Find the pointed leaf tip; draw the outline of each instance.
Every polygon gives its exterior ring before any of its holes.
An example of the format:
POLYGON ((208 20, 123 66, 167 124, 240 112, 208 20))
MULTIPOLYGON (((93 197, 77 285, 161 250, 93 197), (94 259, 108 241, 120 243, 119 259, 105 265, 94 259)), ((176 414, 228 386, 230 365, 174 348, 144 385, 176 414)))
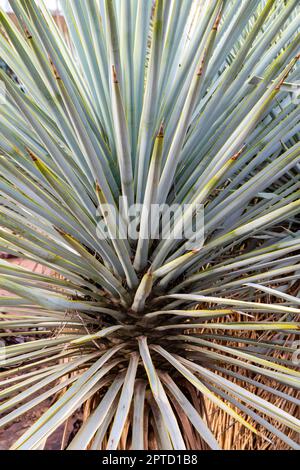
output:
POLYGON ((163 123, 161 123, 157 137, 164 137, 164 121, 161 122, 163 123))
POLYGON ((53 228, 62 236, 64 237, 67 236, 67 233, 63 230, 55 226, 53 228))
POLYGON ((39 161, 38 157, 27 147, 25 147, 26 150, 29 155, 34 162, 35 162, 39 161))
POLYGON ((242 154, 246 147, 246 145, 244 144, 241 149, 234 154, 231 158, 231 160, 235 160, 242 154))
POLYGON ((118 80, 115 66, 113 65, 112 65, 113 81, 113 83, 118 83, 118 80))

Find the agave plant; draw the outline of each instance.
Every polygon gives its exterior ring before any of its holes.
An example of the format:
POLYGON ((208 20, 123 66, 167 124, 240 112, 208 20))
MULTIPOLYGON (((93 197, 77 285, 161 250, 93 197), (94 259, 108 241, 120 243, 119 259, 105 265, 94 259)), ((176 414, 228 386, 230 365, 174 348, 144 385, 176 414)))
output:
POLYGON ((219 449, 218 436, 212 432, 207 407, 209 402, 247 429, 272 441, 272 435, 291 448, 298 448, 299 421, 284 409, 286 404, 300 405, 296 395, 285 390, 299 388, 300 376, 297 360, 300 302, 297 290, 300 268, 299 195, 300 123, 297 93, 299 46, 299 5, 297 0, 155 0, 60 0, 68 30, 68 41, 61 33, 42 0, 9 0, 18 24, 1 10, 0 55, 17 76, 22 88, 1 72, 6 89, 6 102, 1 105, 0 250, 43 265, 55 274, 40 274, 0 260, 0 287, 8 293, 0 297, 1 338, 5 344, 0 372, 0 426, 5 426, 52 397, 52 404, 15 443, 12 449, 39 449, 47 447, 47 438, 81 408, 85 408, 82 426, 68 444, 68 449, 219 449), (148 217, 151 206, 178 204, 169 218, 173 236, 168 238, 162 216, 151 232, 148 217), (184 221, 194 227, 200 205, 204 206, 205 224, 186 236, 179 236, 184 221), (137 239, 128 234, 131 208, 134 204, 141 204, 137 239), (271 400, 262 399, 259 390, 267 391, 271 400), (14 336, 24 339, 12 345, 14 336), (114 214, 121 223, 116 227, 114 214))

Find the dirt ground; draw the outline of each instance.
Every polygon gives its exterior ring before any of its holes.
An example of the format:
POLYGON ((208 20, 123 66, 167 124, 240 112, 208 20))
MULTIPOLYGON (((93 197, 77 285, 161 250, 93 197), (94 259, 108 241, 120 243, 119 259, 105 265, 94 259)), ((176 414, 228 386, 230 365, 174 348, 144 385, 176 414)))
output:
MULTIPOLYGON (((258 439, 254 434, 244 428, 238 423, 232 424, 228 415, 220 410, 216 410, 213 404, 209 403, 208 408, 212 417, 211 424, 213 432, 218 435, 220 429, 224 429, 221 445, 223 449, 239 450, 243 449, 248 450, 264 450, 268 449, 277 450, 287 450, 289 447, 276 438, 271 446, 268 441, 262 438, 258 439)), ((0 450, 8 450, 12 445, 51 405, 51 397, 32 410, 5 427, 0 429, 0 450)), ((82 416, 79 411, 72 418, 68 420, 67 426, 63 425, 52 434, 48 439, 44 448, 48 450, 58 450, 66 447, 68 443, 74 435, 82 422, 82 416)), ((46 274, 50 273, 49 269, 28 260, 14 259, 8 259, 8 261, 14 264, 21 265, 35 272, 46 274)), ((287 412, 297 417, 299 416, 299 409, 295 409, 295 405, 289 404, 287 412)), ((299 398, 298 393, 280 385, 280 390, 299 398)), ((299 436, 294 432, 282 428, 291 438, 298 442, 299 436)), ((260 396, 268 400, 270 399, 268 393, 261 391, 260 396)), ((273 396, 270 401, 280 406, 282 404, 273 396)), ((0 289, 0 295, 6 295, 5 291, 0 289)), ((297 293, 300 286, 297 284, 297 293)), ((257 390, 252 390, 253 393, 257 393, 257 390)), ((270 434, 269 438, 274 438, 270 434)))
MULTIPOLYGON (((18 419, 11 424, 5 427, 0 429, 0 450, 8 450, 12 445, 40 416, 43 412, 47 410, 50 405, 50 399, 39 407, 37 407, 33 410, 23 415, 18 419)), ((50 450, 61 450, 61 443, 64 429, 63 426, 55 432, 52 436, 50 436, 46 444, 46 448, 50 450)))
MULTIPOLYGON (((3 428, 0 428, 0 450, 8 450, 16 440, 48 409, 51 404, 51 398, 50 398, 29 412, 21 416, 12 423, 3 428)), ((51 273, 50 269, 42 266, 30 260, 24 260, 17 258, 7 258, 4 254, 0 252, 1 258, 5 259, 11 263, 25 268, 37 273, 43 274, 47 274, 51 273)), ((64 433, 64 425, 63 425, 49 437, 45 445, 45 449, 54 450, 60 450, 64 433)), ((68 437, 76 425, 77 418, 75 417, 69 422, 65 433, 68 437)), ((8 295, 6 291, 0 289, 0 296, 8 295)))

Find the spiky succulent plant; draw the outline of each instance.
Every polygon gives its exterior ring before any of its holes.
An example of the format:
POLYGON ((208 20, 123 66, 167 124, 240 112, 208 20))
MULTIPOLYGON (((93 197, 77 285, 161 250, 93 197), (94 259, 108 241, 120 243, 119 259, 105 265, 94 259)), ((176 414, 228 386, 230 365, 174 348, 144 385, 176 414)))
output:
POLYGON ((299 298, 296 287, 300 272, 299 195, 300 123, 297 91, 299 42, 299 0, 155 0, 60 0, 69 35, 63 36, 42 0, 9 0, 18 23, 1 10, 0 55, 17 76, 21 87, 1 72, 6 91, 0 109, 0 169, 1 217, 0 250, 48 267, 53 274, 39 274, 1 259, 0 287, 7 292, 0 297, 0 338, 5 342, 0 372, 0 426, 6 425, 53 396, 51 407, 15 442, 13 449, 39 449, 46 446, 47 438, 84 405, 84 423, 68 445, 68 449, 152 449, 219 448, 218 438, 211 430, 206 406, 209 401, 254 433, 274 435, 289 447, 298 448, 299 421, 284 409, 287 403, 299 404, 297 397, 280 386, 299 389, 300 375, 297 365, 299 298), (167 236, 163 215, 151 232, 148 215, 153 204, 178 205, 169 218, 173 236, 167 236), (132 204, 141 204, 137 239, 128 233, 132 204), (194 226, 200 204, 205 205, 204 244, 200 240, 203 227, 194 226), (282 401, 280 407, 252 390, 263 390, 282 401), (183 223, 188 221, 194 233, 180 238, 183 223), (13 337, 24 338, 14 344, 13 337))

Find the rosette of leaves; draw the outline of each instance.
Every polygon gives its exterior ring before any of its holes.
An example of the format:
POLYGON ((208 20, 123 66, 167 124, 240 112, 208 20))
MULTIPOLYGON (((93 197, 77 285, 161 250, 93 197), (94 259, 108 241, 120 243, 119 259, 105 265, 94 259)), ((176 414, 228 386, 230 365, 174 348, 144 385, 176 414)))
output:
POLYGON ((18 26, 1 10, 0 55, 19 78, 24 92, 4 73, 0 74, 6 88, 6 103, 0 107, 1 161, 0 193, 5 202, 1 206, 0 250, 41 264, 57 274, 48 277, 0 260, 0 286, 8 293, 0 297, 1 339, 23 335, 24 343, 6 346, 0 374, 0 425, 4 427, 52 396, 52 406, 15 442, 13 449, 39 449, 47 447, 47 438, 83 406, 85 411, 82 426, 68 445, 68 449, 184 449, 219 448, 218 436, 211 431, 206 405, 209 401, 252 432, 269 439, 272 435, 292 448, 298 448, 299 419, 285 411, 285 403, 300 404, 296 396, 281 387, 299 388, 300 376, 294 361, 299 328, 300 301, 298 294, 300 236, 296 218, 300 210, 299 190, 299 110, 296 90, 299 77, 299 5, 297 0, 238 1, 234 0, 121 0, 60 0, 70 39, 65 41, 43 1, 10 0, 18 26), (175 211, 171 216, 172 233, 178 236, 183 222, 194 223, 199 203, 205 206, 204 243, 188 248, 199 232, 187 239, 166 236, 166 227, 159 221, 154 236, 148 225, 147 210, 154 204, 187 204, 188 212, 175 211), (129 208, 135 203, 142 204, 138 239, 124 236, 130 223, 127 211, 121 210, 120 196, 129 208), (253 392, 253 387, 281 400, 281 407, 253 392), (120 226, 116 229, 112 211, 120 216, 120 226), (102 215, 107 231, 98 222, 102 215))

